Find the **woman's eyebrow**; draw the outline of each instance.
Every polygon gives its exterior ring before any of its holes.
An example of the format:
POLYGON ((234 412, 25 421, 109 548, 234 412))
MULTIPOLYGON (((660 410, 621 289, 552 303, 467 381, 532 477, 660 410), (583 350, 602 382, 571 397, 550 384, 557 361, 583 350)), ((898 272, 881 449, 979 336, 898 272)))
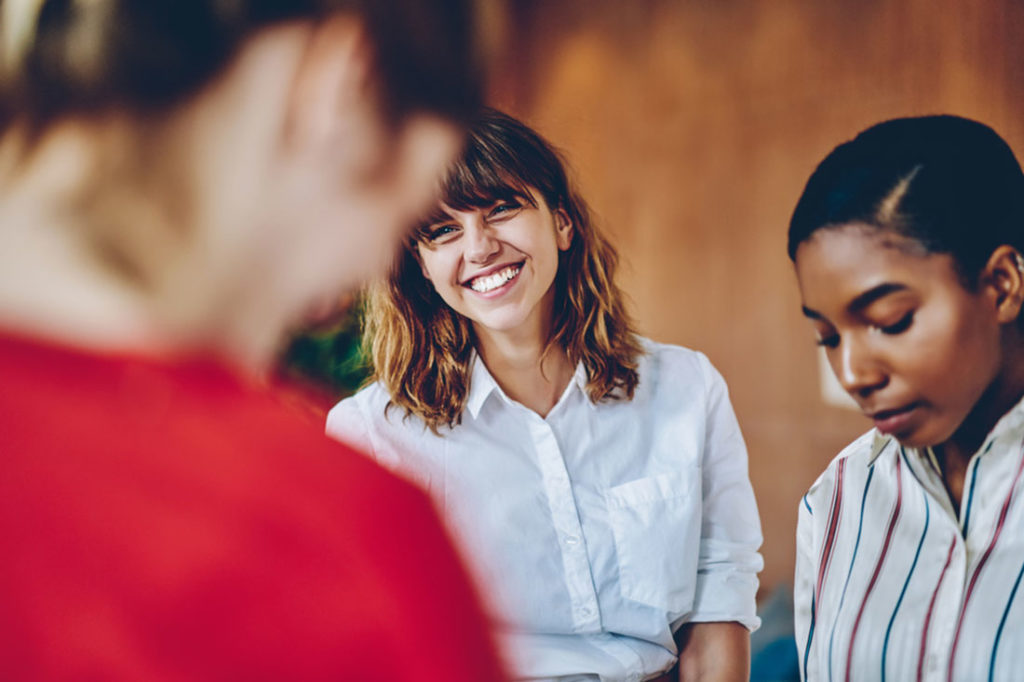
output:
POLYGON ((847 310, 851 313, 855 314, 861 312, 876 301, 884 297, 897 292, 906 290, 908 286, 898 283, 886 282, 873 287, 855 297, 848 305, 847 310))
MULTIPOLYGON (((852 314, 856 314, 861 312, 875 302, 884 297, 894 293, 906 290, 908 288, 905 284, 887 282, 877 285, 858 295, 847 306, 847 311, 852 314)), ((804 316, 810 319, 825 321, 825 317, 820 313, 804 305, 801 309, 804 316)))
POLYGON ((816 320, 824 320, 823 316, 818 312, 811 309, 806 306, 801 306, 802 313, 805 317, 816 320))
POLYGON ((440 223, 450 222, 455 219, 439 206, 437 206, 432 212, 422 219, 421 224, 422 228, 428 228, 440 223))

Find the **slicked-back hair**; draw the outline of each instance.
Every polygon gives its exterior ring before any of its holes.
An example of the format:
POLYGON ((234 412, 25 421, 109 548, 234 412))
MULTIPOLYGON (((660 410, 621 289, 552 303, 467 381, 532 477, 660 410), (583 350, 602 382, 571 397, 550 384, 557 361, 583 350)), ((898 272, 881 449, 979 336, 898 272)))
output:
POLYGON ((951 255, 966 286, 972 289, 994 249, 1005 244, 1024 252, 1024 174, 1009 145, 993 130, 984 124, 961 117, 944 115, 896 119, 882 122, 860 133, 857 137, 835 148, 820 164, 809 179, 792 216, 788 237, 788 255, 794 260, 799 246, 819 230, 858 224, 916 240, 927 252, 951 255))
MULTIPOLYGON (((574 226, 570 249, 560 253, 558 270, 553 285, 554 299, 550 346, 564 350, 572 364, 582 363, 587 373, 587 393, 592 402, 632 398, 637 382, 637 357, 643 352, 626 309, 623 295, 614 280, 618 259, 615 249, 593 225, 588 208, 571 187, 561 158, 549 143, 522 122, 493 109, 485 109, 471 122, 464 152, 449 170, 443 185, 441 202, 457 210, 489 206, 497 200, 514 196, 528 199, 531 188, 537 191, 551 210, 564 210, 574 226)), ((368 291, 364 338, 373 364, 371 381, 380 380, 391 396, 390 406, 421 418, 434 432, 459 424, 467 397, 475 339, 470 321, 448 307, 423 275, 416 253, 416 234, 398 259, 388 278, 368 291)))

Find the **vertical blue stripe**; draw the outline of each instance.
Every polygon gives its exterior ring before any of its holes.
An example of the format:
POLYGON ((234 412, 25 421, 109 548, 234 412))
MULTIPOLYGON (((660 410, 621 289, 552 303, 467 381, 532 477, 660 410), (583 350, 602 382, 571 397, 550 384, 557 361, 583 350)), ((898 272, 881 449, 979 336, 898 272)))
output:
POLYGON ((807 498, 807 494, 806 493, 803 497, 803 503, 808 512, 812 515, 813 515, 813 511, 808 502, 807 498))
MULTIPOLYGON (((893 625, 898 612, 917 564, 929 525, 930 521, 930 507, 926 490, 922 487, 922 497, 925 505, 926 513, 924 528, 912 563, 900 594, 887 627, 883 645, 881 661, 881 682, 885 682, 886 676, 886 664, 887 650, 893 625)), ((910 468, 909 460, 906 467, 910 468)), ((905 451, 902 455, 906 458, 905 451)))
POLYGON ((866 504, 866 499, 873 476, 874 470, 874 465, 872 462, 865 485, 863 493, 857 534, 849 568, 846 577, 838 606, 836 610, 829 641, 828 669, 830 682, 832 681, 834 638, 835 632, 846 595, 848 586, 856 559, 859 547, 863 525, 863 521, 866 504))
POLYGON ((997 630, 991 656, 988 680, 991 682, 994 678, 994 672, 1000 640, 1010 609, 1014 602, 1015 596, 1024 574, 1024 567, 1023 565, 1018 575, 1012 589, 997 630))
POLYGON ((978 469, 980 466, 981 459, 976 457, 973 470, 966 508, 961 529, 962 535, 966 538, 968 530, 975 488, 978 477, 978 469))
POLYGON ((806 682, 808 679, 807 671, 808 667, 808 661, 815 628, 816 608, 816 601, 812 592, 811 615, 811 620, 803 658, 803 680, 806 682))
POLYGON ((922 489, 926 489, 926 486, 918 475, 911 463, 907 455, 904 447, 900 446, 899 450, 900 454, 903 458, 906 463, 908 469, 910 470, 918 484, 922 489))

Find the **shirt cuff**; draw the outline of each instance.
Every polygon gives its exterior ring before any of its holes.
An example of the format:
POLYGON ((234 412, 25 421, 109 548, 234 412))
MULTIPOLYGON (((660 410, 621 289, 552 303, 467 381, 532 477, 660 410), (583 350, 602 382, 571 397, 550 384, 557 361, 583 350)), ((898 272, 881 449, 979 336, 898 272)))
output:
POLYGON ((760 626, 761 620, 756 614, 756 594, 758 587, 757 575, 734 571, 720 572, 699 574, 694 599, 694 607, 686 622, 739 622, 752 632, 760 626))

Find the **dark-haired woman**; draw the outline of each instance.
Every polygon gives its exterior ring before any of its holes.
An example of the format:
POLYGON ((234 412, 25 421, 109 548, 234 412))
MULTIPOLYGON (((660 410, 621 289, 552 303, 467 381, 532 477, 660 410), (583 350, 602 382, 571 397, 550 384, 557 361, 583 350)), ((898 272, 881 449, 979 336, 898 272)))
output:
POLYGON ((355 433, 377 459, 417 481, 432 495, 479 568, 521 678, 578 680, 747 679, 749 630, 758 624, 753 603, 761 561, 759 520, 747 474, 746 451, 721 377, 702 354, 636 337, 614 280, 616 252, 591 223, 584 204, 569 187, 563 165, 549 145, 525 125, 501 113, 485 110, 471 126, 466 151, 448 173, 441 202, 400 259, 388 281, 372 293, 367 315, 376 382, 332 410, 327 431, 343 438, 355 433))
POLYGON ((866 130, 828 155, 811 177, 790 221, 789 253, 795 264, 804 310, 840 381, 875 427, 841 452, 808 492, 800 506, 796 592, 797 637, 805 680, 1018 680, 1024 667, 1024 596, 1019 589, 1024 569, 1024 358, 1021 316, 1024 288, 1024 173, 1007 144, 988 126, 951 115, 887 121, 866 130))
POLYGON ((260 384, 286 332, 314 307, 385 269, 411 218, 433 204, 435 185, 460 146, 460 122, 479 105, 468 10, 461 1, 395 0, 2 0, 0 9, 0 570, 0 680, 99 680, 271 680, 485 682, 503 679, 481 612, 427 497, 283 408, 260 384), (407 555, 416 555, 417 572, 402 570, 407 555))

